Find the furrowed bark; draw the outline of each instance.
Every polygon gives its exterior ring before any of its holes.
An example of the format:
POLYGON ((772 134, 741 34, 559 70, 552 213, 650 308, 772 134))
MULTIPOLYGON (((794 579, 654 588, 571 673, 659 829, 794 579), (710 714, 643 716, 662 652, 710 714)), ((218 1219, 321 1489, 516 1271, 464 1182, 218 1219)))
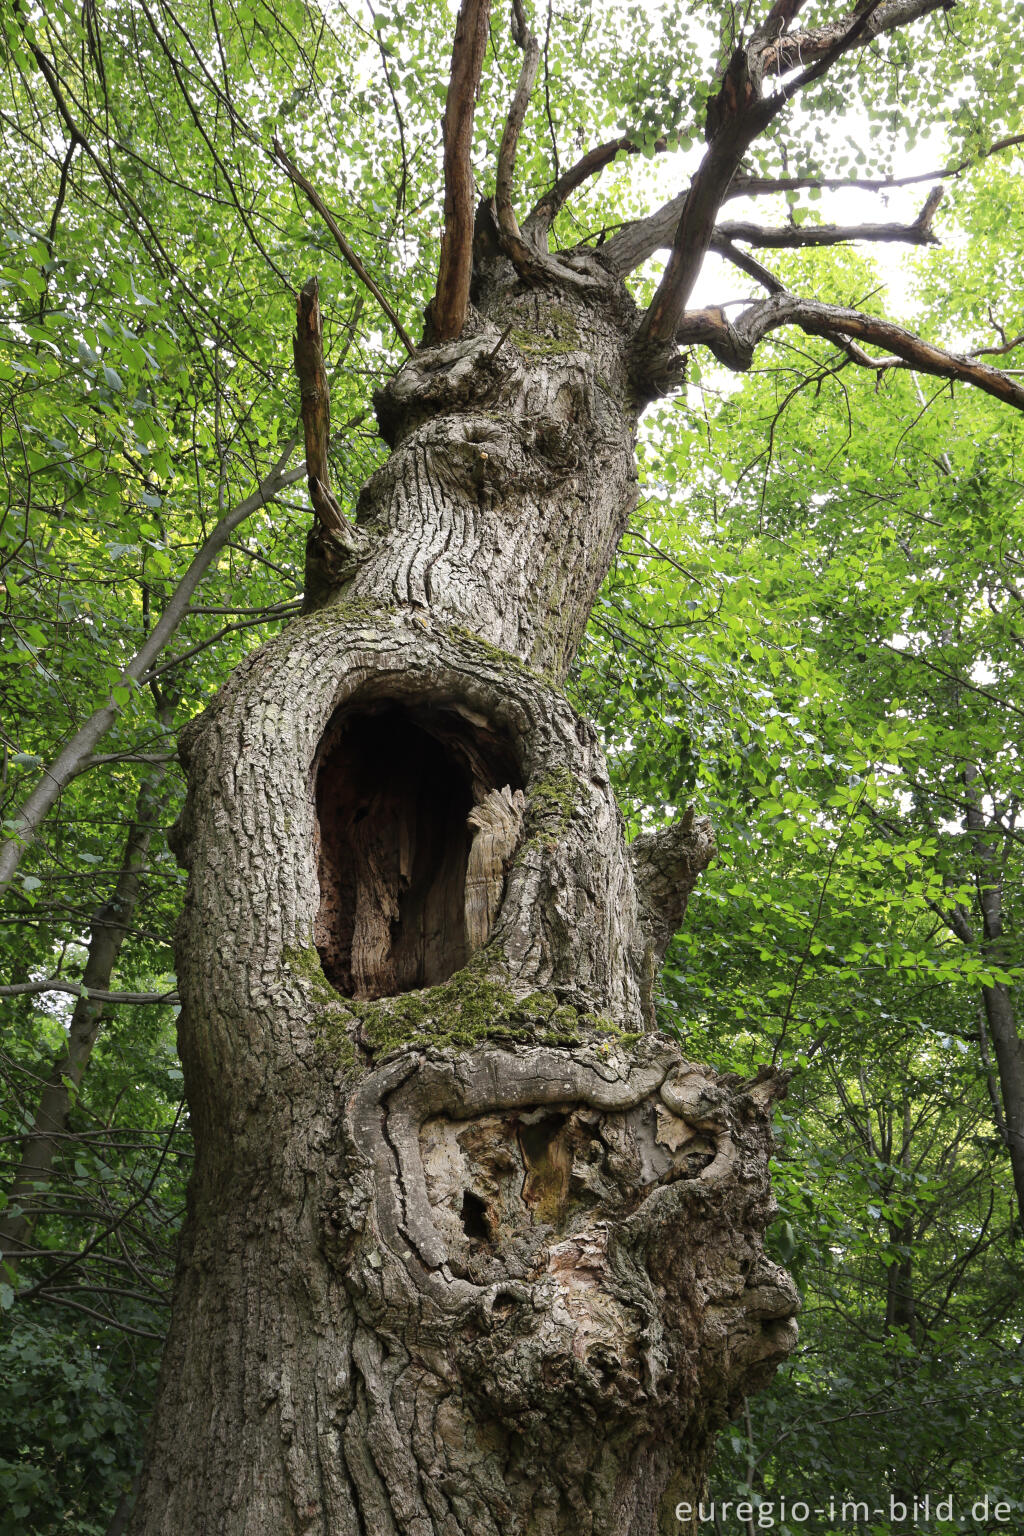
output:
POLYGON ((954 178, 989 157, 1017 147, 1024 142, 1024 133, 1004 137, 975 152, 973 157, 931 170, 898 177, 872 178, 856 178, 813 176, 797 177, 772 177, 736 176, 730 186, 726 198, 767 195, 805 189, 855 189, 880 191, 920 184, 940 179, 954 178))
POLYGON ((742 1083, 690 1062, 652 1027, 657 960, 714 845, 707 822, 693 819, 628 851, 597 736, 560 691, 636 496, 631 347, 640 318, 626 293, 595 260, 576 258, 579 286, 525 290, 507 258, 478 259, 472 309, 459 340, 423 347, 381 391, 376 408, 392 457, 368 482, 357 509, 368 555, 310 612, 248 660, 181 740, 190 789, 174 843, 191 874, 178 951, 181 1047, 197 1157, 146 1477, 129 1528, 137 1536, 203 1529, 228 1535, 573 1536, 645 1536, 675 1528, 674 1502, 698 1498, 717 1430, 793 1345, 796 1292, 765 1255, 771 1106, 785 1082, 767 1068, 742 1083))

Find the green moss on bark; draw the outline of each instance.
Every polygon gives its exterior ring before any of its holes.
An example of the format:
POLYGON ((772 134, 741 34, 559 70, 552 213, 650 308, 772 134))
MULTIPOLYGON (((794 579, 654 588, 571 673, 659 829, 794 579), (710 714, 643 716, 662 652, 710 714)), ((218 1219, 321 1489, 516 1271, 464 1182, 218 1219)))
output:
POLYGON ((527 792, 527 807, 532 834, 551 838, 564 835, 579 801, 579 785, 569 769, 559 768, 531 782, 527 792))
POLYGON ((470 648, 482 656, 492 667, 526 677, 535 683, 539 675, 537 671, 520 658, 488 641, 466 626, 458 625, 445 625, 444 629, 446 634, 463 649, 470 648))
POLYGON ((564 355, 579 349, 582 343, 575 317, 563 308, 551 306, 544 315, 545 330, 536 330, 529 328, 515 328, 510 331, 511 339, 520 351, 528 355, 551 356, 564 355))
POLYGON ((642 1036, 624 1030, 604 1016, 578 1010, 548 991, 536 991, 522 997, 472 963, 439 986, 372 1001, 346 998, 338 994, 325 977, 315 947, 288 948, 283 955, 289 970, 309 983, 315 1010, 312 1027, 326 1055, 346 1072, 357 1068, 356 1043, 376 1060, 409 1046, 467 1050, 488 1041, 566 1046, 577 1045, 589 1039, 611 1037, 628 1046, 642 1036))
POLYGON ((411 1044, 428 1044, 436 1048, 467 1049, 492 1039, 527 1043, 574 1044, 581 1038, 576 1010, 559 1004, 554 995, 537 993, 519 999, 509 988, 469 967, 457 973, 437 987, 370 1002, 352 1001, 348 1005, 360 1022, 360 1038, 377 1058, 411 1044))

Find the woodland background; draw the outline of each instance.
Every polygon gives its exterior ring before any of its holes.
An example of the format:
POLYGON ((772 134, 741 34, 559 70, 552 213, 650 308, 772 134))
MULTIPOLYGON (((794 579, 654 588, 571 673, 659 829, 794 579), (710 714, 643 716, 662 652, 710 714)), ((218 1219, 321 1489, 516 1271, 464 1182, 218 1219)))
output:
MULTIPOLYGON (((296 287, 319 273, 332 378, 334 489, 347 507, 382 456, 370 397, 403 355, 391 326, 270 151, 276 133, 336 214, 348 239, 412 331, 430 291, 439 222, 439 134, 454 16, 432 0, 383 11, 289 0, 61 0, 5 9, 0 32, 0 511, 3 817, 10 819, 68 736, 110 700, 112 723, 23 858, 0 924, 0 1185, 9 1192, 46 1083, 71 1078, 51 1169, 31 1198, 0 1196, 6 1232, 20 1222, 27 1253, 0 1274, 0 1535, 104 1532, 134 1473, 159 1357, 190 1152, 175 1051, 171 938, 184 883, 165 838, 183 793, 173 738, 247 652, 299 610, 306 525, 290 348, 296 287), (198 557, 206 570, 163 648, 124 676, 198 557), (91 1040, 72 1063, 65 1053, 72 1011, 91 1040), (284 461, 265 505, 253 492, 284 461)), ((669 954, 660 1020, 694 1058, 742 1073, 769 1059, 795 1072, 780 1114, 773 1255, 791 1267, 805 1296, 800 1350, 722 1439, 717 1496, 806 1499, 938 1496, 1006 1498, 1024 1526, 1024 1247, 981 1001, 985 984, 1022 1006, 1024 859, 1019 748, 1024 720, 1024 425, 1019 414, 978 393, 897 371, 859 371, 831 344, 803 336, 766 340, 742 379, 693 353, 685 392, 649 411, 643 427, 641 503, 596 611, 570 694, 601 729, 632 830, 694 802, 713 816, 721 846, 669 954), (979 891, 1000 888, 1005 928, 998 945, 981 938, 979 891)), ((958 7, 925 68, 898 35, 877 79, 851 59, 802 107, 800 179, 882 179, 947 166, 936 247, 879 265, 878 247, 770 252, 772 269, 824 300, 884 312, 953 349, 1004 348, 1000 367, 1024 358, 1024 186, 1014 148, 983 152, 1021 129, 1020 8, 958 7)), ((641 152, 622 156, 559 216, 562 245, 652 206, 651 188, 679 185, 698 143, 722 4, 641 9, 561 0, 536 14, 543 68, 520 153, 520 177, 534 199, 589 144, 628 131, 641 152)), ((492 84, 476 115, 480 164, 492 162, 517 64, 503 17, 494 17, 492 84)), ((837 193, 812 184, 776 200, 776 222, 834 219, 837 193)), ((708 297, 750 291, 711 257, 708 297)), ((931 182, 887 193, 889 210, 920 206, 931 182)))

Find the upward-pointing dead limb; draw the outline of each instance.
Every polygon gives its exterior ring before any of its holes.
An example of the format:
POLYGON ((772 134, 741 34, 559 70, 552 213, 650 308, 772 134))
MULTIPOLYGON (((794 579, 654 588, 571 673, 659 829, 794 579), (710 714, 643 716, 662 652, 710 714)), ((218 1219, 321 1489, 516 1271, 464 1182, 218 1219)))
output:
POLYGON ((444 150, 444 219, 436 289, 428 311, 431 337, 439 343, 460 337, 467 313, 472 267, 473 233, 476 201, 471 159, 474 108, 487 44, 490 0, 463 0, 457 21, 443 126, 444 150))
POLYGON ((322 319, 319 304, 318 279, 314 276, 308 280, 297 297, 297 323, 293 346, 294 363, 300 386, 301 408, 305 440, 308 487, 316 522, 307 539, 306 564, 306 607, 315 606, 322 583, 337 584, 346 569, 366 551, 367 537, 348 520, 331 490, 327 450, 330 437, 330 394, 322 347, 322 319))

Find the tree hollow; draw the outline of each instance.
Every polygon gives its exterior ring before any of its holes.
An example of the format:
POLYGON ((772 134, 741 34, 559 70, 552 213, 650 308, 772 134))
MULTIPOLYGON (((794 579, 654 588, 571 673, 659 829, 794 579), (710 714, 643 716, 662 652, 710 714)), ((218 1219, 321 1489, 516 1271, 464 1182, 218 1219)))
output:
POLYGON ((350 704, 337 711, 324 734, 316 769, 316 805, 319 836, 318 864, 321 898, 314 934, 325 976, 345 996, 372 999, 441 984, 464 965, 472 948, 467 931, 467 876, 473 839, 469 815, 495 789, 521 787, 521 774, 508 746, 482 723, 465 719, 453 706, 413 704, 392 697, 350 704))

